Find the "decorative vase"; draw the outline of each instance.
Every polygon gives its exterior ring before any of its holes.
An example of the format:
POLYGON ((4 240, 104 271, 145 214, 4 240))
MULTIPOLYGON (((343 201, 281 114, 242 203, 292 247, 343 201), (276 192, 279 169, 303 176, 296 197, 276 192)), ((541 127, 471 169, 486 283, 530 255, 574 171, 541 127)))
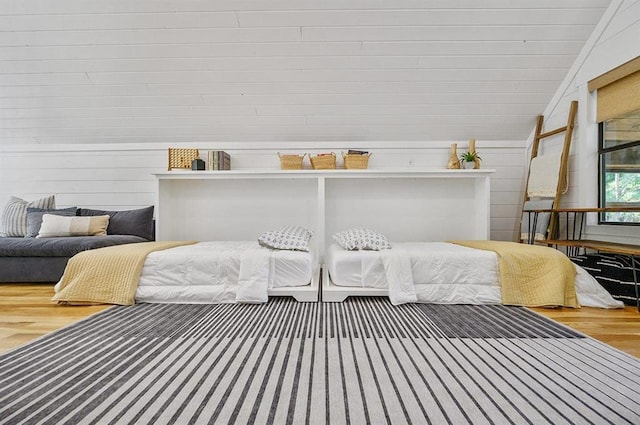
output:
POLYGON ((465 161, 463 164, 464 169, 474 169, 476 167, 476 163, 472 161, 473 162, 469 162, 465 161))
MULTIPOLYGON (((476 153, 476 145, 475 147, 476 140, 474 139, 470 139, 469 142, 469 152, 474 153, 476 153)), ((474 169, 479 169, 480 167, 480 159, 478 158, 477 157, 474 161, 474 169)))
POLYGON ((457 153, 457 144, 453 143, 451 146, 449 159, 446 168, 449 169, 460 169, 460 164, 457 153))

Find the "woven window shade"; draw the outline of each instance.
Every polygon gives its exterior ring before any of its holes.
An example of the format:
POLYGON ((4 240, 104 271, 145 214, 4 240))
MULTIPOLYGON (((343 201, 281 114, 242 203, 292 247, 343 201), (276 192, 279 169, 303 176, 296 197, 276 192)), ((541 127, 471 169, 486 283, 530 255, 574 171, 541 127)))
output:
POLYGON ((597 121, 602 122, 621 115, 640 109, 640 71, 621 79, 598 90, 597 103, 597 121))
POLYGON ((621 115, 640 109, 640 57, 638 57, 594 79, 589 82, 589 90, 593 90, 597 89, 597 121, 602 122, 621 115))

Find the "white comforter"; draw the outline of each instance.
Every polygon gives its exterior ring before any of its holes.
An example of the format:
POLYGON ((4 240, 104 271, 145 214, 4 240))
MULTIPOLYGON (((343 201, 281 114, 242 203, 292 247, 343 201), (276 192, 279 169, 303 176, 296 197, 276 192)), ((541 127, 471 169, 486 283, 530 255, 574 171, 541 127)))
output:
MULTIPOLYGON (((346 251, 334 244, 328 250, 328 262, 332 281, 338 285, 388 288, 389 296, 392 303, 421 302, 447 304, 500 304, 501 300, 497 254, 490 251, 480 250, 444 242, 429 242, 427 243, 394 243, 392 249, 380 251, 346 251)), ((605 308, 622 308, 625 304, 616 300, 590 275, 583 269, 576 265, 577 272, 575 285, 579 303, 583 306, 605 308)))
POLYGON ((151 253, 146 258, 135 297, 137 302, 167 303, 228 303, 232 302, 259 303, 268 301, 268 288, 276 286, 297 286, 310 283, 312 260, 311 254, 299 252, 272 250, 258 245, 256 241, 218 241, 216 242, 204 242, 151 253))

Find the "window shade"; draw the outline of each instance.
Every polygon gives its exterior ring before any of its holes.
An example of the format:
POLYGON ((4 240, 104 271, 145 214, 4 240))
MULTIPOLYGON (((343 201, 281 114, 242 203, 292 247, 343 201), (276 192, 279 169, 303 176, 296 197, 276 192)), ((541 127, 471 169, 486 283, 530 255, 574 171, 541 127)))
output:
POLYGON ((597 121, 602 122, 617 116, 623 115, 635 110, 640 109, 640 57, 638 57, 592 80, 588 82, 589 90, 593 90, 597 89, 597 121))
POLYGON ((597 121, 602 122, 615 117, 620 116, 635 110, 640 109, 640 71, 621 79, 598 90, 597 103, 597 121))

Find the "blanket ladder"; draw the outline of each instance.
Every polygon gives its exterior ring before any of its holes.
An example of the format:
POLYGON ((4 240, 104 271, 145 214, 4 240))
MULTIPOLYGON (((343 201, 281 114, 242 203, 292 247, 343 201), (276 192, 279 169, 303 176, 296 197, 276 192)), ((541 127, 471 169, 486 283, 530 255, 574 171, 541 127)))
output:
MULTIPOLYGON (((574 129, 578 103, 577 101, 572 101, 570 107, 566 126, 560 127, 543 133, 544 115, 538 115, 531 153, 531 160, 537 157, 541 140, 564 132, 565 134, 563 147, 558 175, 558 182, 552 207, 556 208, 559 206, 561 194, 567 190, 568 162, 570 147, 574 129)), ((557 231, 558 221, 556 216, 552 215, 550 219, 549 226, 547 230, 548 237, 554 237, 557 231)), ((526 202, 530 199, 528 195, 529 177, 530 169, 527 175, 522 210, 524 211, 526 202)), ((520 224, 522 225, 522 213, 520 224)), ((518 231, 520 235, 521 226, 518 231)), ((521 237, 519 242, 523 242, 521 237)))

